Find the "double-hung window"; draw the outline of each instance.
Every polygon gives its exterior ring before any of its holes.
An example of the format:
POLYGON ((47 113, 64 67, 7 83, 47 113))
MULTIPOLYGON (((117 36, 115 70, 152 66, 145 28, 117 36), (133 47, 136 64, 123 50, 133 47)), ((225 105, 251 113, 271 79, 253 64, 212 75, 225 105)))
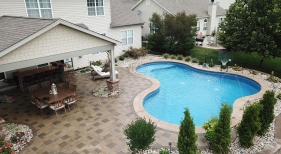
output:
POLYGON ((52 9, 51 2, 50 0, 25 0, 25 1, 27 12, 28 17, 47 18, 51 18, 53 17, 52 13, 52 9))
POLYGON ((198 20, 197 23, 196 30, 199 31, 200 31, 200 22, 198 20))
POLYGON ((152 34, 156 32, 156 28, 154 24, 152 23, 150 23, 150 33, 152 33, 152 34))
POLYGON ((128 45, 133 44, 133 30, 125 30, 121 31, 121 33, 122 45, 128 45))
POLYGON ((88 11, 88 15, 91 16, 97 16, 104 15, 104 1, 102 0, 87 0, 88 11))
POLYGON ((207 19, 204 20, 204 25, 203 30, 207 30, 207 19))

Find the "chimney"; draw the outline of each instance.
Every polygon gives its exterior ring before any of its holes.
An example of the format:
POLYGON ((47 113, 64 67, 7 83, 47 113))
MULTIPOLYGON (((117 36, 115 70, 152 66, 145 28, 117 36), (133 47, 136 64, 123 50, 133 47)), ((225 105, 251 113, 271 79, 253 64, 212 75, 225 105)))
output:
POLYGON ((208 24, 207 34, 210 35, 211 35, 212 31, 216 30, 216 21, 215 23, 216 19, 217 5, 218 4, 214 3, 214 0, 211 0, 211 1, 208 6, 208 13, 209 17, 208 24))

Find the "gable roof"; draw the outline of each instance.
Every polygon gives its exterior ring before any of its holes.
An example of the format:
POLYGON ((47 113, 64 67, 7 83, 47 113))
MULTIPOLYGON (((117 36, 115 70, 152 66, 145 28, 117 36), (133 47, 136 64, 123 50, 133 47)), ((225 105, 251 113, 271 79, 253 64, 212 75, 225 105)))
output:
MULTIPOLYGON (((203 17, 209 17, 207 10, 208 11, 209 0, 151 0, 153 1, 161 7, 168 12, 172 14, 175 14, 179 12, 184 11, 187 13, 185 14, 196 14, 198 18, 203 17)), ((225 10, 218 5, 217 8, 217 13, 216 11, 217 16, 219 15, 223 15, 227 12, 225 10)), ((138 3, 137 3, 130 8, 133 9, 137 6, 142 2, 146 0, 139 0, 138 3)))
POLYGON ((56 19, 52 19, 34 18, 26 17, 6 16, 1 16, 0 19, 0 57, 1 57, 6 54, 31 40, 47 31, 56 26, 60 24, 77 30, 88 34, 99 38, 113 43, 114 45, 121 43, 118 41, 113 39, 82 27, 64 20, 58 18, 56 19))
POLYGON ((132 25, 143 25, 145 22, 134 12, 130 9, 131 5, 129 5, 126 3, 124 3, 119 0, 110 0, 111 10, 111 22, 110 26, 112 27, 116 27, 132 25))

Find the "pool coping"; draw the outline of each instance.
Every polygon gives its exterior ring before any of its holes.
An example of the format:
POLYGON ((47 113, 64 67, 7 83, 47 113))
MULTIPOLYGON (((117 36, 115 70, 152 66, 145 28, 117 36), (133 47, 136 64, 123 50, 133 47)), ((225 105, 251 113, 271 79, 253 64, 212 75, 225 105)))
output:
MULTIPOLYGON (((271 89, 268 84, 263 81, 262 79, 256 78, 255 78, 249 74, 243 74, 242 71, 231 72, 227 72, 212 70, 203 67, 197 63, 184 62, 179 60, 168 60, 162 59, 164 60, 152 60, 149 62, 141 62, 131 66, 129 70, 130 72, 136 76, 150 80, 153 84, 147 89, 138 94, 133 101, 133 106, 134 110, 139 117, 145 117, 147 121, 148 120, 150 119, 151 121, 155 123, 157 127, 167 130, 177 132, 179 132, 179 125, 168 123, 160 120, 156 118, 151 115, 144 109, 143 105, 143 101, 147 95, 153 92, 159 88, 160 86, 160 82, 154 78, 142 75, 142 74, 136 72, 136 68, 141 65, 148 63, 157 62, 172 62, 184 64, 186 65, 200 70, 212 72, 218 72, 232 74, 242 76, 253 80, 260 84, 261 88, 261 90, 257 93, 253 95, 243 97, 238 99, 234 102, 232 107, 233 111, 231 115, 231 127, 233 127, 238 124, 239 124, 242 119, 243 114, 244 110, 243 109, 245 104, 248 101, 260 99, 267 90, 271 90, 271 89)), ((205 132, 204 128, 200 126, 196 126, 195 128, 195 132, 198 133, 205 133, 205 132)))

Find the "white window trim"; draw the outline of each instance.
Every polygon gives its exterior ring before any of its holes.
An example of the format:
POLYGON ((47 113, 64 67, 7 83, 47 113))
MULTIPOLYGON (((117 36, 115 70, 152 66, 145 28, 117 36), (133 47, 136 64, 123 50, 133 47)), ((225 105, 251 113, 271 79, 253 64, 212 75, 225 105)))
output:
MULTIPOLYGON (((105 16, 105 5, 104 0, 103 1, 103 12, 104 10, 103 15, 89 15, 88 10, 88 0, 86 0, 86 8, 87 16, 90 17, 94 17, 105 16)), ((95 5, 95 10, 97 11, 96 7, 95 5)), ((96 12, 96 13, 97 13, 98 12, 96 12)))
MULTIPOLYGON (((40 5, 39 0, 36 0, 38 4, 38 6, 40 18, 42 18, 40 5)), ((54 16, 52 4, 52 0, 50 0, 50 2, 51 8, 48 9, 51 9, 52 14, 52 18, 54 18, 54 16)), ((25 7, 26 9, 25 8, 26 12, 26 16, 28 17, 28 13, 27 9, 28 9, 26 5, 26 0, 24 0, 25 7)), ((44 7, 43 9, 45 9, 44 7)), ((29 7, 29 9, 30 9, 30 8, 29 7)), ((31 7, 31 9, 32 9, 32 8, 31 7)))
POLYGON ((121 38, 122 46, 133 45, 134 43, 134 30, 133 29, 129 29, 127 30, 121 30, 121 38), (133 33, 132 37, 133 39, 132 44, 128 44, 128 35, 128 31, 130 31, 131 30, 133 33), (127 34, 126 38, 127 40, 127 44, 125 45, 123 45, 122 38, 122 32, 125 31, 127 32, 126 34, 127 34))

